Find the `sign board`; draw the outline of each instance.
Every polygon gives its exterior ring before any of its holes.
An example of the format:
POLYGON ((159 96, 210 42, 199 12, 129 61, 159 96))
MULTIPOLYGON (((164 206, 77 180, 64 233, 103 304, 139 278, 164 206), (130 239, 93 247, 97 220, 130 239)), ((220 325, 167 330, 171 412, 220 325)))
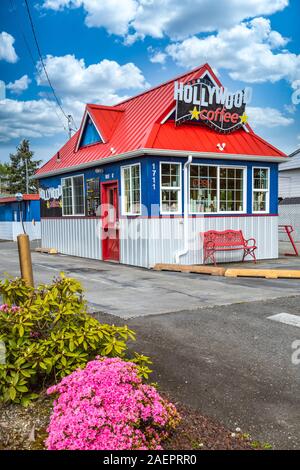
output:
POLYGON ((209 126, 220 133, 228 133, 241 127, 247 123, 246 106, 251 100, 252 90, 249 86, 243 90, 239 90, 234 93, 229 92, 226 88, 216 86, 209 77, 203 77, 184 84, 175 80, 174 87, 174 98, 176 101, 176 108, 175 121, 176 125, 182 124, 183 122, 190 121, 197 123, 202 123, 209 126))
POLYGON ((62 217, 62 186, 58 185, 57 187, 43 188, 39 189, 41 208, 41 217, 62 217))

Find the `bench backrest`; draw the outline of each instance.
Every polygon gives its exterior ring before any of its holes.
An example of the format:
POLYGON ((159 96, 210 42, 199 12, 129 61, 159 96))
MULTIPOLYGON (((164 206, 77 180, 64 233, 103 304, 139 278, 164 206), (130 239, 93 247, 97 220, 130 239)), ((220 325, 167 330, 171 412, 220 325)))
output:
POLYGON ((205 246, 209 242, 213 243, 216 246, 228 247, 231 246, 237 247, 238 246, 244 246, 244 238, 243 234, 241 230, 232 230, 218 231, 210 230, 202 234, 204 243, 205 246))

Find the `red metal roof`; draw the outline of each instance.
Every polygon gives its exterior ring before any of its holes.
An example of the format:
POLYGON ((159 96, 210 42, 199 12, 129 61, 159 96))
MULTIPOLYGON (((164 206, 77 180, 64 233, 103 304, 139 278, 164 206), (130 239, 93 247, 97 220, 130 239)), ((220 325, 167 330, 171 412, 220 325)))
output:
MULTIPOLYGON (((39 194, 23 194, 23 199, 24 201, 39 200, 40 198, 39 194)), ((2 203, 17 202, 17 200, 15 196, 6 196, 8 197, 4 197, 0 198, 0 204, 2 203)))
POLYGON ((225 150, 220 155, 230 154, 281 157, 286 155, 255 134, 248 125, 248 131, 240 129, 230 134, 220 134, 207 127, 189 123, 175 127, 174 122, 168 121, 162 124, 163 118, 168 115, 175 105, 173 94, 173 83, 177 78, 185 82, 201 77, 207 70, 220 87, 221 84, 207 63, 191 71, 124 101, 115 106, 107 106, 88 104, 86 110, 91 116, 104 139, 105 143, 98 143, 82 147, 76 150, 80 131, 76 132, 72 137, 59 151, 59 160, 56 154, 36 172, 40 176, 52 172, 56 172, 81 165, 88 164, 129 152, 146 148, 172 150, 179 150, 212 153, 218 153, 217 143, 226 143, 225 150))

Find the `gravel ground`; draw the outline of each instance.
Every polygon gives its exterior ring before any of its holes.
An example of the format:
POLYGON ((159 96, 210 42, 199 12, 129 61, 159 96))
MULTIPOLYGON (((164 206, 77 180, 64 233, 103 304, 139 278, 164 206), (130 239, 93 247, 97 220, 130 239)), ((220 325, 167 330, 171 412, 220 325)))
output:
MULTIPOLYGON (((251 440, 249 436, 243 433, 238 429, 231 431, 227 429, 212 419, 203 416, 198 412, 177 402, 176 405, 182 418, 180 425, 168 440, 164 443, 163 447, 168 450, 250 450, 256 448, 266 448, 267 446, 251 440)), ((0 406, 0 450, 40 450, 44 449, 44 442, 47 436, 46 428, 48 424, 51 411, 52 400, 44 394, 27 408, 17 405, 0 406)))
POLYGON ((44 449, 43 443, 47 435, 46 430, 49 420, 51 409, 52 400, 43 393, 39 399, 26 408, 20 405, 11 404, 9 405, 0 405, 0 450, 27 450, 44 449))

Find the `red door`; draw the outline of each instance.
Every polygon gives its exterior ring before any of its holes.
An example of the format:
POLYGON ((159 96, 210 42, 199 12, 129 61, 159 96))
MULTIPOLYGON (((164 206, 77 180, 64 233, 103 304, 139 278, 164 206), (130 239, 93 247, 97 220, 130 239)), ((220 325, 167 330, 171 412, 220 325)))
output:
POLYGON ((119 261, 120 259, 119 227, 119 218, 118 195, 118 182, 101 183, 101 191, 102 201, 101 205, 102 225, 102 246, 103 260, 119 261))

